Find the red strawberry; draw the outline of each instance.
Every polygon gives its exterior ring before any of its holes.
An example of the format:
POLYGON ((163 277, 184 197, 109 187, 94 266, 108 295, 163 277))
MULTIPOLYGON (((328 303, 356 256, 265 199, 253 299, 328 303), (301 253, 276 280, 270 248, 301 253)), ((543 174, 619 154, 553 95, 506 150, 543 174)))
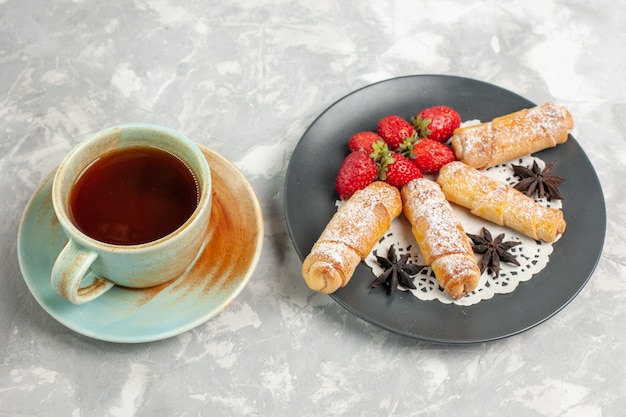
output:
POLYGON ((411 162, 408 158, 401 154, 389 151, 386 145, 385 146, 375 145, 374 148, 375 151, 373 155, 378 167, 378 174, 379 178, 387 183, 400 189, 407 183, 414 179, 424 177, 415 164, 411 162))
POLYGON ((423 177, 421 172, 414 163, 412 163, 409 159, 402 155, 397 153, 392 153, 391 155, 396 161, 387 166, 386 178, 385 180, 387 183, 400 189, 407 183, 414 179, 423 177))
POLYGON ((378 122, 377 127, 378 133, 388 145, 391 150, 397 150, 405 140, 412 140, 416 135, 413 125, 406 120, 396 115, 389 115, 384 117, 378 122))
POLYGON ((357 151, 362 151, 369 155, 373 152, 372 145, 378 141, 382 141, 382 139, 377 133, 369 131, 363 131, 355 134, 349 139, 348 144, 350 151, 354 152, 357 151))
POLYGON ((455 129, 459 127, 461 123, 461 118, 458 112, 447 106, 440 105, 424 109, 419 112, 411 120, 419 137, 435 140, 440 142, 444 142, 452 136, 455 129))
POLYGON ((450 162, 457 160, 453 150, 449 146, 437 141, 429 139, 422 139, 412 148, 416 158, 411 161, 424 173, 434 173, 438 172, 440 168, 450 162))
POLYGON ((373 159, 364 152, 352 152, 345 158, 340 167, 336 179, 336 190, 342 200, 348 199, 356 191, 364 188, 376 179, 378 172, 377 166, 373 159))

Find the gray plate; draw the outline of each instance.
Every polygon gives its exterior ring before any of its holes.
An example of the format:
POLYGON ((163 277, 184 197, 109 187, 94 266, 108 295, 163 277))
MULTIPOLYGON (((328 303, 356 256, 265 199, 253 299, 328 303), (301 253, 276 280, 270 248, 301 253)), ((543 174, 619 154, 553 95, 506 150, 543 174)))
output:
MULTIPOLYGON (((383 288, 370 290, 369 286, 374 278, 370 268, 361 262, 348 285, 331 295, 338 303, 357 316, 377 326, 402 335, 430 342, 457 344, 490 341, 520 333, 547 320, 569 303, 585 285, 593 272, 601 254, 606 230, 606 209, 600 183, 590 161, 572 136, 566 143, 535 154, 546 162, 559 160, 554 174, 567 179, 559 188, 564 196, 563 209, 568 229, 556 244, 548 265, 544 270, 509 294, 501 294, 472 306, 457 306, 434 301, 421 301, 409 294, 401 292, 390 298, 383 288)), ((417 75, 386 80, 360 89, 339 100, 322 113, 307 130, 294 150, 288 167, 285 188, 285 215, 291 239, 300 258, 304 259, 335 211, 336 193, 334 187, 335 176, 347 151, 347 141, 356 131, 375 130, 377 120, 391 113, 409 118, 422 108, 442 104, 455 108, 464 120, 477 119, 488 121, 495 117, 536 105, 523 97, 491 84, 461 77, 434 75, 417 75)))

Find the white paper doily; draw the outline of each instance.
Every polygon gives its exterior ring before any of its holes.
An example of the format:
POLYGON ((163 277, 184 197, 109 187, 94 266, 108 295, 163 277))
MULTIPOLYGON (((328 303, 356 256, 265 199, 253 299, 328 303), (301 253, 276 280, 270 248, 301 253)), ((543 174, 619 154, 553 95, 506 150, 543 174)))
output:
MULTIPOLYGON (((520 267, 501 261, 499 278, 488 269, 482 275, 477 289, 456 301, 449 297, 439 286, 431 268, 426 265, 413 281, 417 289, 409 290, 400 286, 398 290, 409 291, 420 300, 437 300, 443 303, 468 306, 493 297, 497 294, 505 294, 514 291, 520 283, 529 280, 546 266, 553 249, 552 243, 537 241, 509 228, 503 227, 470 214, 467 209, 452 204, 455 214, 467 233, 479 235, 482 227, 486 227, 494 238, 503 232, 505 234, 504 241, 518 241, 522 243, 509 250, 519 262, 520 267)), ((404 215, 400 215, 392 223, 390 228, 364 261, 373 271, 372 281, 384 271, 377 262, 374 252, 386 258, 390 246, 394 244, 397 255, 410 252, 409 262, 421 265, 425 263, 411 230, 411 225, 404 215)), ((540 158, 527 156, 490 168, 484 171, 488 175, 512 185, 520 181, 513 173, 512 165, 521 165, 531 168, 534 160, 542 170, 546 165, 540 158)), ((560 209, 562 205, 560 200, 539 199, 538 202, 546 206, 560 209)))

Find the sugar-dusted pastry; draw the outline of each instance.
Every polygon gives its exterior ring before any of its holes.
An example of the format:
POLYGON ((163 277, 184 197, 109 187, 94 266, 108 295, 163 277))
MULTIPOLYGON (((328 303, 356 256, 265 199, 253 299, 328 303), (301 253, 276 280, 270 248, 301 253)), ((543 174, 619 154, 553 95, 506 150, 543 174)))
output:
POLYGON ((369 254, 376 243, 390 227, 391 223, 402 211, 402 202, 398 189, 384 182, 376 181, 365 188, 353 194, 339 209, 331 219, 303 263, 302 274, 305 281, 310 288, 324 293, 331 293, 346 285, 351 278, 358 264, 369 254))
POLYGON ((533 198, 529 197, 505 183, 490 177, 483 173, 461 162, 457 161, 446 165, 440 171, 437 180, 447 199, 452 202, 469 209, 471 213, 494 223, 512 228, 534 239, 550 242, 554 240, 565 231, 566 225, 562 211, 554 208, 549 208, 537 203, 533 198))
POLYGON ((564 107, 550 102, 542 105, 498 117, 489 122, 456 129, 451 140, 451 145, 455 152, 457 159, 474 168, 483 169, 566 142, 574 124, 573 119, 569 111, 564 107))
POLYGON ((440 188, 438 184, 423 177, 410 182, 402 188, 403 212, 412 225, 412 231, 427 265, 430 265, 439 283, 444 289, 448 295, 455 299, 459 298, 475 289, 478 283, 481 273, 467 236, 440 188))

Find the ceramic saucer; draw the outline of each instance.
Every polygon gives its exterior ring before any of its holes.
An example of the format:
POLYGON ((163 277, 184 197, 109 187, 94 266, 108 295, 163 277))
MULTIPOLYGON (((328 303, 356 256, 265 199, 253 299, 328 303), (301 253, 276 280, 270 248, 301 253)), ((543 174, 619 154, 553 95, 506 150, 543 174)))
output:
POLYGON ((194 266, 186 275, 162 285, 147 289, 130 289, 116 286, 98 299, 83 305, 74 305, 53 291, 50 284, 50 274, 54 261, 67 241, 54 213, 51 200, 53 173, 46 179, 30 199, 22 218, 18 235, 18 252, 20 267, 27 286, 40 305, 54 318, 67 327, 83 335, 101 340, 124 343, 135 343, 159 340, 185 332, 205 322, 220 312, 239 294, 249 280, 260 258, 263 240, 263 217, 257 197, 248 181, 235 166, 214 151, 199 145, 208 161, 212 176, 213 200, 210 224, 207 230, 207 244, 194 266))

